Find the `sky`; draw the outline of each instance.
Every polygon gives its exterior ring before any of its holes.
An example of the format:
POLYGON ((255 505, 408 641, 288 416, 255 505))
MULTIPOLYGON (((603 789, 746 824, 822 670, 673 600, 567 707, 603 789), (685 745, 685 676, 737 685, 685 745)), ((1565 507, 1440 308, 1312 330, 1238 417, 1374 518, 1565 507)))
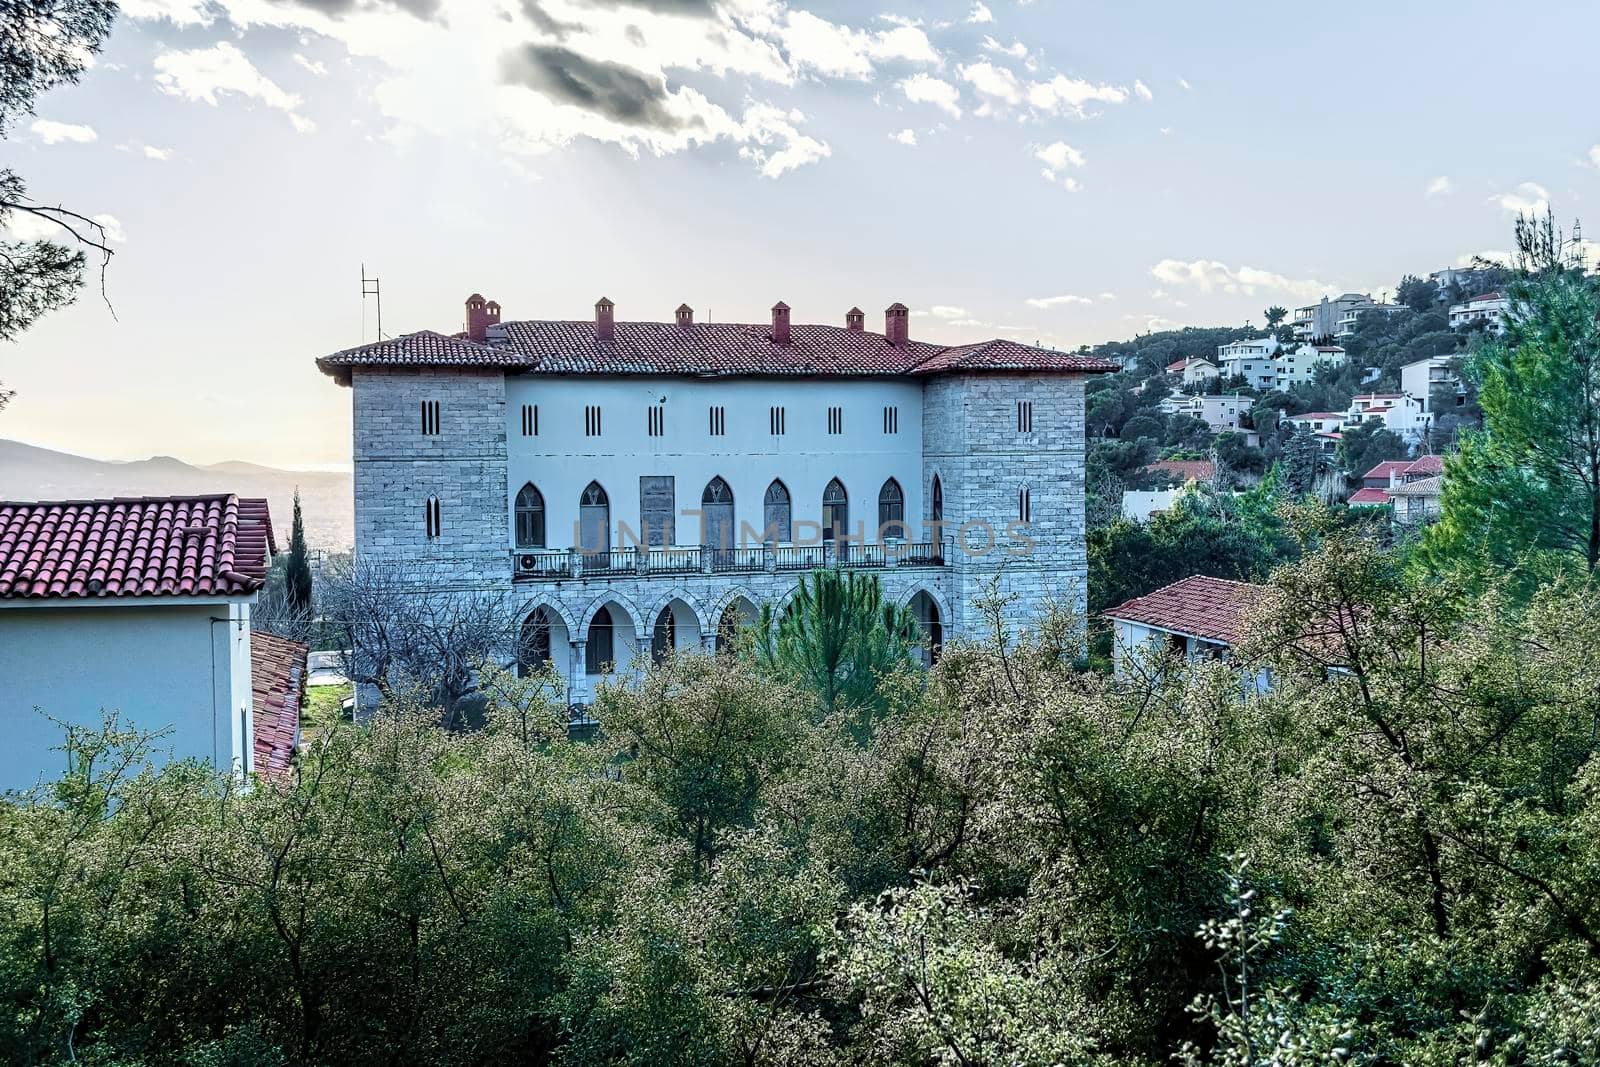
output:
POLYGON ((618 318, 666 320, 686 300, 701 319, 763 321, 780 298, 800 321, 839 323, 853 304, 879 329, 889 303, 911 306, 913 337, 956 343, 1001 336, 1070 349, 1180 325, 1261 324, 1264 309, 1348 290, 1390 293, 1402 274, 1433 271, 1509 245, 1516 212, 1551 205, 1568 222, 1600 200, 1600 113, 1586 53, 1600 33, 1600 6, 1589 0, 1543 0, 1511 12, 1500 1, 1303 3, 1170 0, 857 0, 126 0, 111 39, 79 84, 50 91, 0 148, 38 200, 103 218, 116 243, 103 301, 94 278, 78 301, 0 349, 0 380, 19 395, 0 416, 0 436, 110 460, 162 455, 324 469, 349 467, 350 393, 315 371, 315 357, 375 338, 374 306, 361 298, 361 267, 382 280, 384 333, 461 329, 465 296, 481 291, 513 318, 588 318, 602 294, 616 302, 618 318))

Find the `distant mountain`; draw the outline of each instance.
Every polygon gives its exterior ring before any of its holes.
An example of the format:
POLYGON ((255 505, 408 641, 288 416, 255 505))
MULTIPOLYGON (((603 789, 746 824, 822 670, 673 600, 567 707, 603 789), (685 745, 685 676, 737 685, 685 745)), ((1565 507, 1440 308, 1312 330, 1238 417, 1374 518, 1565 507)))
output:
POLYGON ((198 467, 166 455, 132 462, 103 461, 0 439, 0 499, 26 500, 89 499, 123 496, 156 496, 221 492, 267 498, 281 547, 286 546, 294 491, 299 487, 308 543, 314 548, 330 551, 345 551, 353 544, 353 496, 351 476, 347 473, 282 470, 237 460, 198 467))

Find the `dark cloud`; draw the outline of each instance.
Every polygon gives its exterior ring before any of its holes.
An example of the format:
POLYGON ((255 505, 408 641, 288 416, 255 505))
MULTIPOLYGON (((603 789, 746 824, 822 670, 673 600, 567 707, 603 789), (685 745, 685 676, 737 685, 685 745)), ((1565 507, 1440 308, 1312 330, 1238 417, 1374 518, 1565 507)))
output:
POLYGON ((562 104, 572 105, 625 125, 671 130, 681 128, 685 123, 667 108, 668 96, 664 79, 615 62, 590 58, 561 45, 527 44, 505 56, 502 73, 505 83, 526 86, 562 104))
POLYGON ((281 6, 301 8, 319 12, 335 18, 341 17, 362 9, 381 7, 389 7, 406 12, 420 19, 431 20, 438 14, 441 0, 269 0, 281 6))
MULTIPOLYGON (((594 9, 611 11, 628 9, 663 14, 710 18, 716 15, 719 0, 580 0, 583 5, 594 9)), ((558 40, 564 40, 572 33, 583 28, 582 23, 561 20, 550 14, 544 7, 544 0, 521 0, 521 9, 537 30, 558 40)), ((340 0, 323 0, 335 3, 340 0)))

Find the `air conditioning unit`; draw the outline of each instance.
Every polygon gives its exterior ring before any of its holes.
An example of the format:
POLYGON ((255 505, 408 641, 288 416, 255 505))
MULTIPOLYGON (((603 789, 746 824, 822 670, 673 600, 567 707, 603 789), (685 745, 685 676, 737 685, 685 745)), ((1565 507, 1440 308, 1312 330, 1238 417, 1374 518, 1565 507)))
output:
POLYGON ((519 572, 532 572, 536 570, 537 564, 537 558, 534 554, 528 553, 517 555, 517 568, 519 572))

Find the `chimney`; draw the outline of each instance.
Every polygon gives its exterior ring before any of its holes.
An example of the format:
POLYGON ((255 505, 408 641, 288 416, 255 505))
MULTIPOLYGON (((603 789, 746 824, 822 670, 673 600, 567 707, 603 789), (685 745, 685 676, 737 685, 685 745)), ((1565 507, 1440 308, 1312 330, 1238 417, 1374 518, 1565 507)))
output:
MULTIPOLYGON (((474 293, 468 297, 465 303, 466 313, 466 321, 465 328, 467 336, 472 341, 481 342, 485 340, 487 327, 490 321, 488 307, 482 294, 474 293)), ((496 308, 494 321, 498 321, 498 305, 492 305, 496 308)))
POLYGON ((781 300, 771 308, 771 327, 770 338, 775 344, 789 345, 791 339, 790 322, 790 307, 781 300))
POLYGON ((896 347, 904 347, 907 343, 909 338, 908 325, 908 308, 897 301, 885 311, 885 338, 896 347))
POLYGON ((603 297, 595 304, 595 337, 597 341, 614 341, 614 322, 613 318, 614 304, 607 297, 603 297))
POLYGON ((693 323, 693 309, 686 303, 682 303, 676 310, 676 314, 677 324, 681 327, 690 327, 693 323))
POLYGON ((846 326, 848 330, 861 333, 864 329, 864 312, 858 307, 852 307, 846 314, 846 326))

